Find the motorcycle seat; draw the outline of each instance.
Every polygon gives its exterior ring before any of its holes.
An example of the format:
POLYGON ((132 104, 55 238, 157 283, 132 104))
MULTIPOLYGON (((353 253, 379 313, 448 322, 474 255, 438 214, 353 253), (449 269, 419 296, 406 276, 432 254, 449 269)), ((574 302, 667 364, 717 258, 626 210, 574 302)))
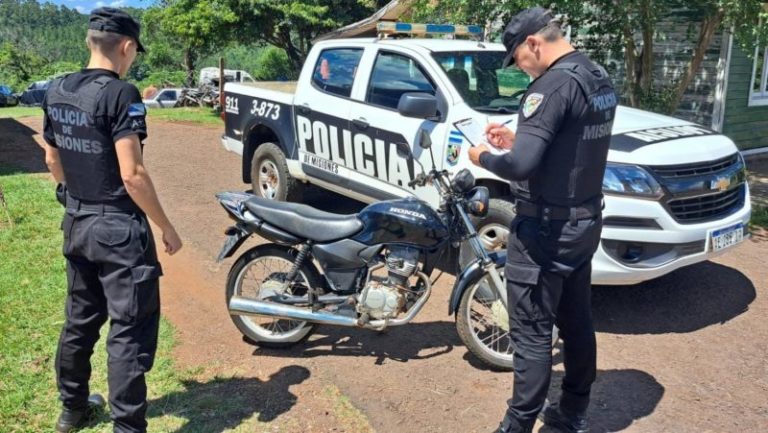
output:
POLYGON ((245 202, 245 207, 257 217, 264 221, 296 236, 317 242, 330 242, 351 236, 362 230, 363 224, 355 214, 347 215, 325 212, 304 204, 277 201, 258 197, 252 197, 245 202))

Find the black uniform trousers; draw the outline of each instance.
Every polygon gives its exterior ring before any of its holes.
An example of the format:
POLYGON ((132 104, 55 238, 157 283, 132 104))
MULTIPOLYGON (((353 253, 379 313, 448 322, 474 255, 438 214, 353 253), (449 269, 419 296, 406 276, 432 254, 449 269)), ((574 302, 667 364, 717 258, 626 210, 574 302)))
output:
POLYGON ((66 302, 66 321, 61 334, 55 363, 60 398, 66 408, 79 409, 86 407, 91 373, 90 359, 102 325, 110 318, 107 340, 109 400, 115 433, 146 432, 146 385, 144 376, 152 367, 156 350, 160 312, 159 278, 162 274, 152 234, 145 215, 128 200, 128 205, 87 205, 68 197, 66 211, 62 225, 64 236, 63 251, 67 261, 68 296, 66 302))
POLYGON ((510 333, 515 346, 513 396, 508 402, 508 417, 519 424, 513 431, 528 431, 532 426, 546 399, 551 378, 552 358, 552 325, 558 326, 563 344, 565 375, 562 383, 561 408, 571 413, 584 413, 588 407, 590 390, 596 374, 596 345, 591 310, 591 259, 599 243, 602 222, 600 217, 572 221, 551 221, 545 226, 536 218, 518 216, 512 223, 508 244, 507 262, 505 272, 510 310, 510 333))

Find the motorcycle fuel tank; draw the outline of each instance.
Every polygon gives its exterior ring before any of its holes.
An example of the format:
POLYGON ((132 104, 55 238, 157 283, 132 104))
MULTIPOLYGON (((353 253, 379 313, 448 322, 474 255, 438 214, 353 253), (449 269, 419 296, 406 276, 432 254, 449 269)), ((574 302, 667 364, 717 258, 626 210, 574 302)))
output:
POLYGON ((435 210, 424 202, 415 198, 406 198, 394 200, 383 201, 369 205, 359 213, 358 217, 364 224, 364 229, 352 239, 368 245, 395 243, 406 243, 432 249, 449 239, 449 231, 435 210))

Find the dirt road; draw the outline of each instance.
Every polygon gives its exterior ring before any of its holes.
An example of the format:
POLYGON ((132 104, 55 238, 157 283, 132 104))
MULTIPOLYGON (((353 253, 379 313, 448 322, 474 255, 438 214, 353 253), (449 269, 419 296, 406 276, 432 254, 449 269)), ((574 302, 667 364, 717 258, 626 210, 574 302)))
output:
MULTIPOLYGON (((245 190, 240 178, 240 156, 225 152, 219 143, 220 129, 190 125, 152 122, 144 156, 166 209, 187 245, 178 256, 164 258, 163 311, 180 332, 177 356, 183 366, 205 366, 207 373, 233 374, 265 380, 264 392, 254 392, 254 407, 274 426, 263 431, 365 431, 365 419, 353 427, 330 407, 334 401, 325 390, 337 389, 362 411, 376 432, 490 432, 498 424, 511 391, 512 374, 493 372, 483 369, 461 344, 455 332, 453 318, 447 315, 447 297, 454 277, 444 276, 416 323, 380 334, 369 331, 322 327, 308 342, 289 351, 264 350, 243 342, 226 313, 223 286, 231 260, 217 265, 214 260, 229 221, 212 196, 220 190, 245 190)), ((598 343, 598 375, 590 411, 593 431, 662 432, 768 432, 768 264, 766 254, 768 243, 763 236, 751 239, 715 261, 686 268, 654 281, 633 287, 595 287, 593 301, 598 343)), ((39 152, 26 144, 42 126, 39 119, 25 119, 10 127, 1 126, 3 134, 22 134, 13 155, 39 152)), ((327 207, 334 198, 326 194, 314 194, 314 204, 327 207)), ((556 392, 563 368, 558 355, 552 388, 556 392)), ((39 170, 41 166, 28 162, 28 170, 39 170)))

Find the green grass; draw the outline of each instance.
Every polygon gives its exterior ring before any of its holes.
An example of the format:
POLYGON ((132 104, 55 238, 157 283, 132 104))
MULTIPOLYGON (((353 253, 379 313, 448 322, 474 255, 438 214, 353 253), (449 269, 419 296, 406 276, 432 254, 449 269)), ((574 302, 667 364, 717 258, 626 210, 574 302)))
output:
MULTIPOLYGON (((0 166, 0 189, 4 194, 7 207, 0 204, 0 352, 0 433, 25 433, 50 432, 60 409, 55 379, 54 360, 59 333, 64 322, 64 304, 66 293, 65 262, 61 254, 62 235, 59 227, 63 211, 54 198, 54 186, 47 176, 21 173, 0 166)), ((311 372, 297 365, 284 367, 265 380, 241 376, 230 370, 226 376, 213 377, 203 368, 180 370, 172 358, 174 331, 169 323, 162 319, 159 346, 153 370, 148 374, 149 401, 148 418, 150 432, 198 433, 225 432, 235 433, 296 431, 302 428, 302 416, 289 416, 296 399, 289 388, 306 380, 311 372)), ((330 413, 343 431, 371 431, 366 418, 338 391, 328 392, 326 415, 330 413)), ((106 373, 105 326, 92 358, 93 372, 90 391, 107 395, 106 373)), ((106 407, 81 433, 108 433, 113 431, 106 407)))
MULTIPOLYGON (((209 108, 189 107, 181 107, 177 108, 152 108, 148 109, 148 118, 173 122, 187 122, 208 125, 223 126, 223 122, 217 113, 213 110, 209 108)), ((42 116, 42 110, 38 107, 4 107, 0 108, 0 118, 16 118, 36 116, 42 116)))
POLYGON ((38 107, 14 106, 16 107, 0 107, 0 118, 17 118, 37 116, 42 116, 42 109, 38 107))
POLYGON ((750 225, 763 228, 764 229, 768 229, 768 207, 754 206, 752 209, 752 213, 750 223, 750 225))
POLYGON ((196 123, 210 125, 218 125, 223 126, 223 122, 217 113, 213 110, 209 108, 187 107, 181 107, 177 108, 148 108, 148 118, 169 121, 178 121, 196 123))

